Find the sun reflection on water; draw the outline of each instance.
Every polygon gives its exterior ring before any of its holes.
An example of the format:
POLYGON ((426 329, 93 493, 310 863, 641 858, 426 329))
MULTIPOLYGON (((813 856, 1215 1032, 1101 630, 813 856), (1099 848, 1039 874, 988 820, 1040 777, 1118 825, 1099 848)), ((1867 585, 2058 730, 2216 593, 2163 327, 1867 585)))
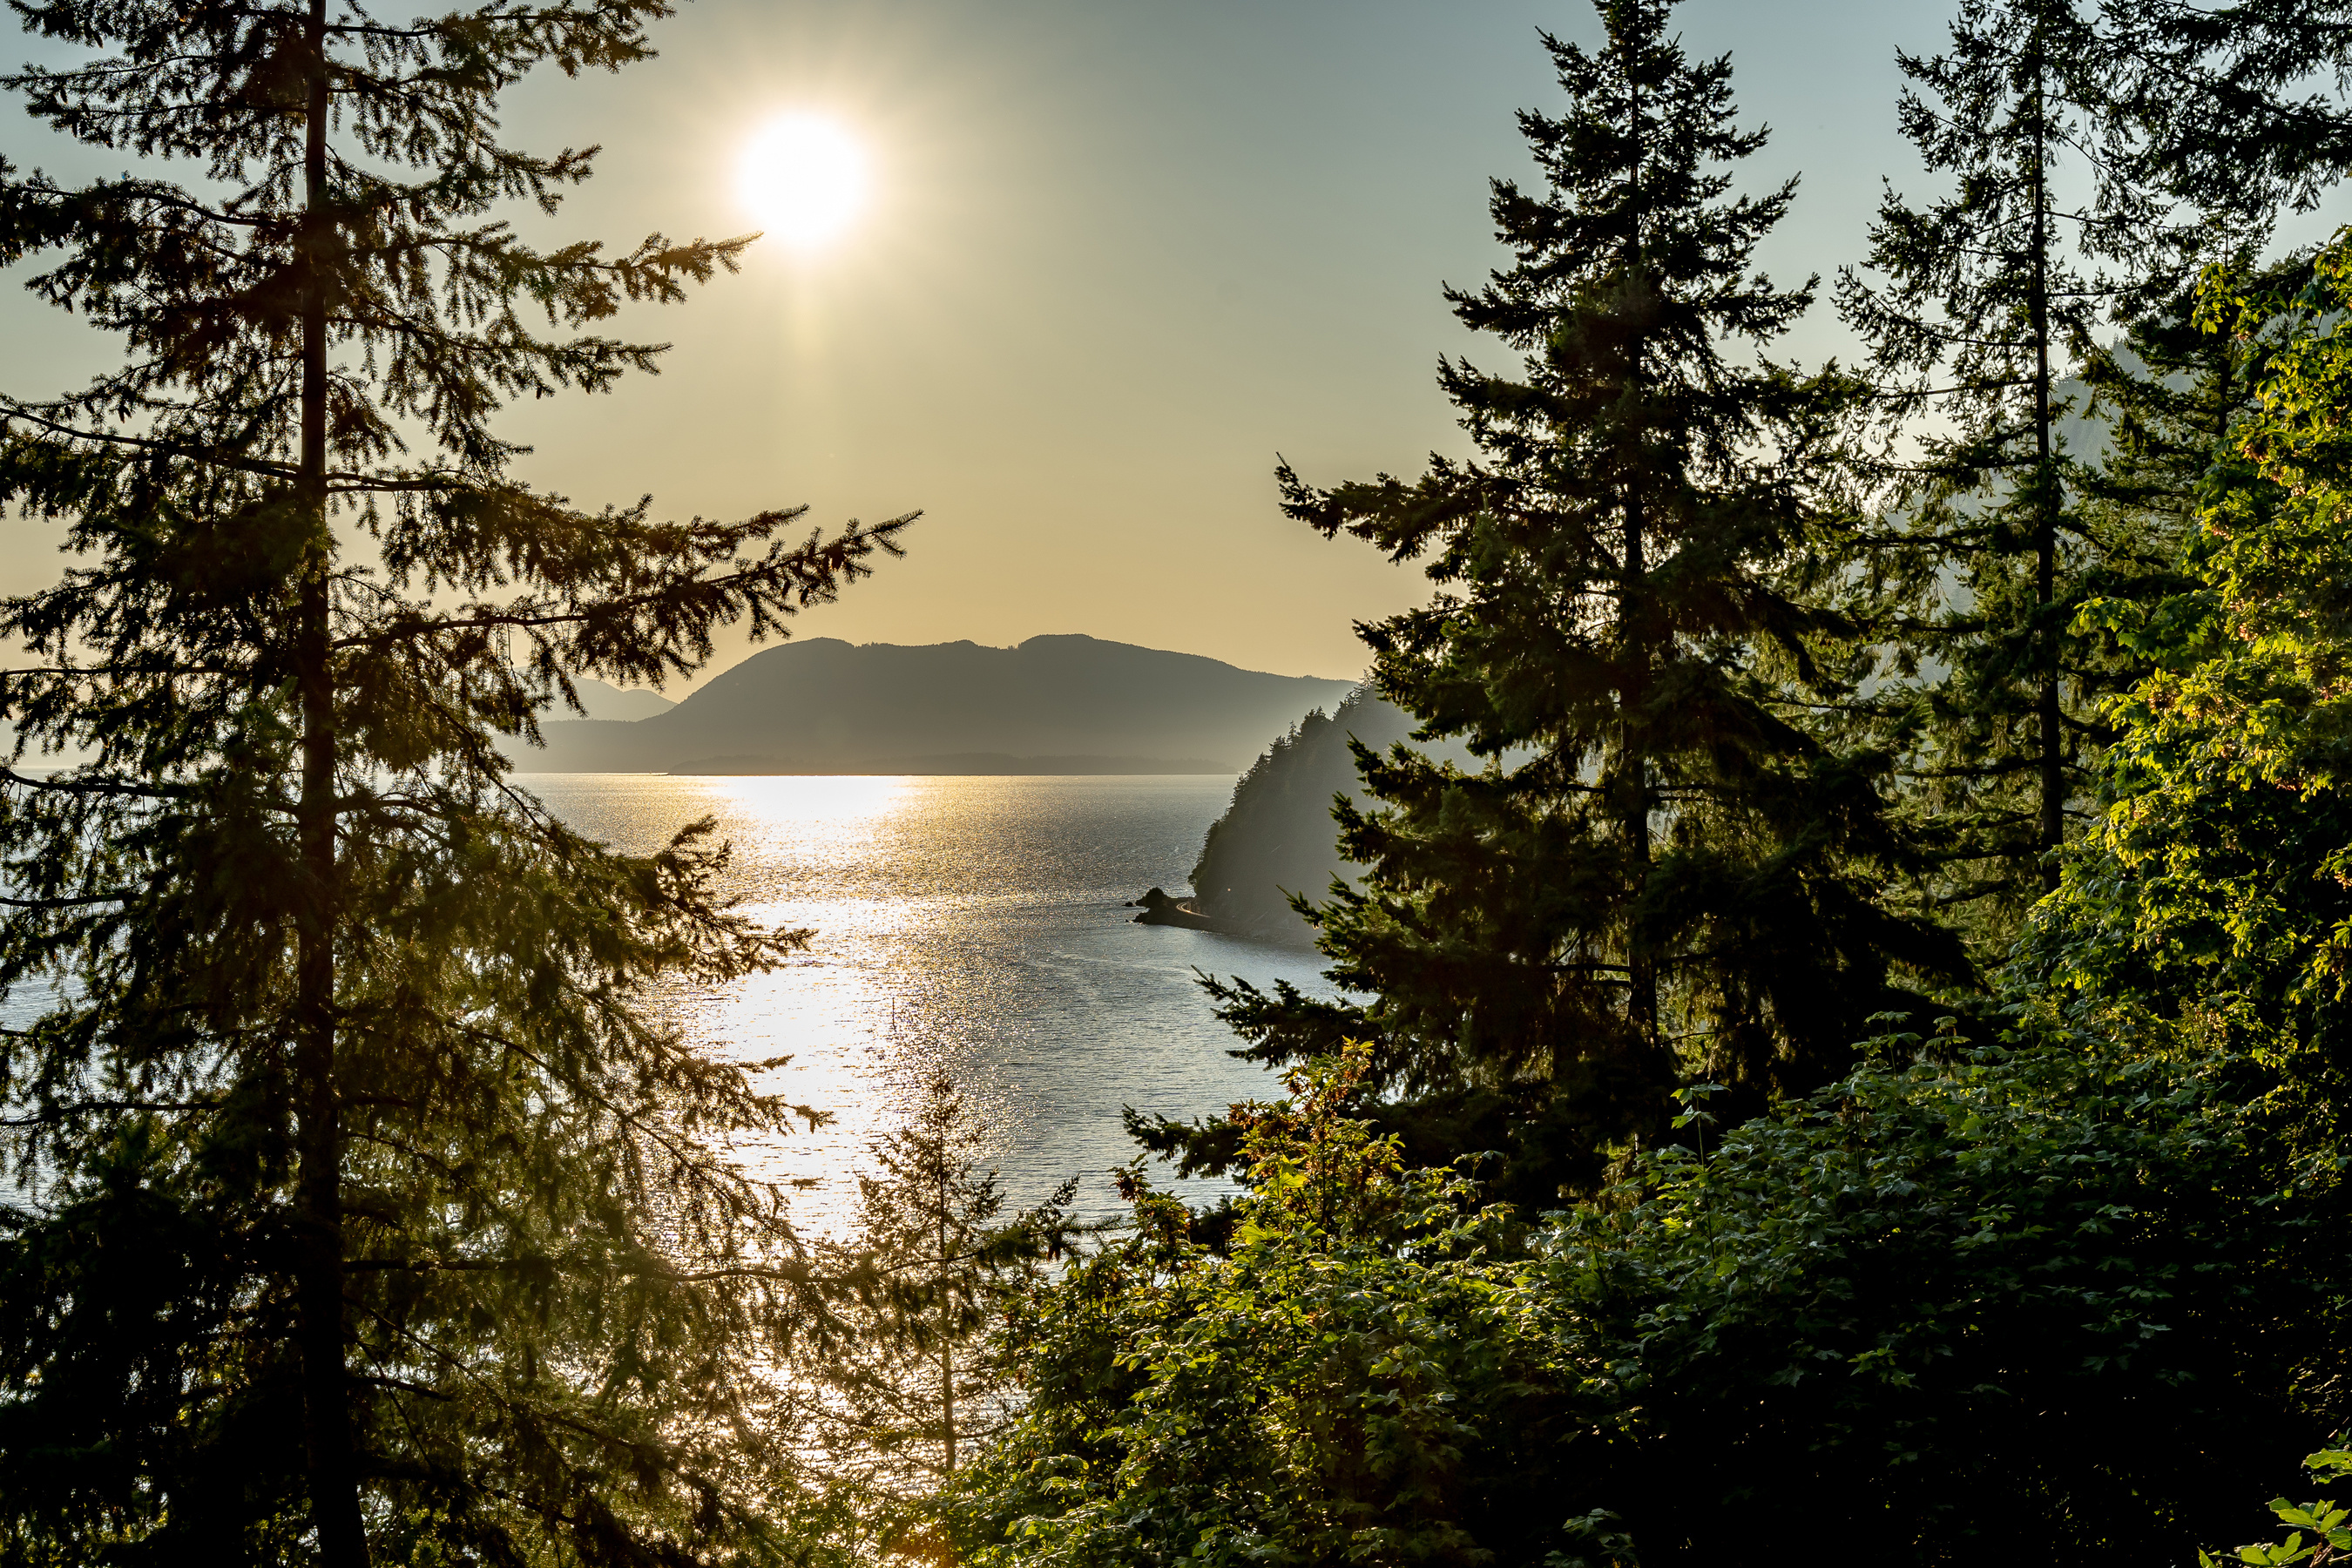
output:
POLYGON ((700 1047, 740 1060, 790 1057, 761 1087, 830 1114, 826 1127, 745 1143, 739 1152, 762 1176, 812 1184, 796 1204, 810 1231, 838 1231, 871 1142, 902 1118, 924 1078, 942 1068, 954 1076, 992 1135, 991 1153, 1015 1204, 1034 1201, 1068 1175, 1085 1178, 1081 1202, 1097 1213, 1111 1206, 1107 1171, 1134 1155, 1118 1124, 1122 1105, 1190 1118, 1276 1089, 1263 1071, 1227 1056, 1234 1040, 1211 1016, 1191 973, 1194 967, 1323 989, 1314 954, 1190 931, 1135 925, 1124 901, 1150 886, 1182 887, 1208 823, 1223 809, 1232 786, 1226 778, 672 777, 664 775, 542 775, 520 780, 576 827, 628 851, 653 849, 687 821, 709 814, 734 850, 727 879, 754 919, 814 932, 809 948, 780 969, 709 992, 671 991, 656 999, 664 1016, 700 1047))

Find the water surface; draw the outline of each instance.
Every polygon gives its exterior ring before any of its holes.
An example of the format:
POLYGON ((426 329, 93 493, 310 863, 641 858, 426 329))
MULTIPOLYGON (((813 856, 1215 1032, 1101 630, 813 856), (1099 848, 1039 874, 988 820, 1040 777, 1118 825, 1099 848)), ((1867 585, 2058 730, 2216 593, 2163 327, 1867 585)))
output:
MULTIPOLYGON (((814 1183, 802 1201, 811 1228, 836 1229, 869 1143, 902 1116, 924 1077, 943 1068, 961 1084, 989 1129, 991 1154, 1016 1204, 1033 1201, 1066 1177, 1083 1178, 1081 1204, 1091 1214, 1111 1207, 1108 1172, 1137 1152, 1120 1131, 1121 1106, 1191 1118, 1280 1089, 1267 1073, 1227 1055, 1235 1039, 1214 1019, 1192 978, 1193 968, 1325 990, 1314 953, 1179 929, 1135 925, 1125 902, 1150 886, 1182 889, 1206 828, 1230 799, 1231 777, 688 777, 645 774, 541 774, 517 778, 575 828, 632 853, 655 849, 683 824, 709 814, 735 849, 727 881, 754 918, 814 932, 809 950, 782 969, 708 993, 672 992, 661 1004, 698 1046, 738 1058, 793 1058, 762 1086, 832 1113, 832 1125, 745 1150, 761 1174, 814 1183)), ((1197 1198, 1209 1184, 1179 1184, 1197 1198)))

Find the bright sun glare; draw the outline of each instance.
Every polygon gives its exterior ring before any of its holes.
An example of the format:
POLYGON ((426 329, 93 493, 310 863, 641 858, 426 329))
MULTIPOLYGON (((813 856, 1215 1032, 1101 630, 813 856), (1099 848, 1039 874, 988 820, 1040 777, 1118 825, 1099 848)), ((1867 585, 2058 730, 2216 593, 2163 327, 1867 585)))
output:
POLYGON ((745 149, 740 170, 743 198, 766 230, 793 246, 810 248, 837 237, 864 205, 868 182, 865 151, 835 122, 812 115, 793 115, 773 122, 745 149))

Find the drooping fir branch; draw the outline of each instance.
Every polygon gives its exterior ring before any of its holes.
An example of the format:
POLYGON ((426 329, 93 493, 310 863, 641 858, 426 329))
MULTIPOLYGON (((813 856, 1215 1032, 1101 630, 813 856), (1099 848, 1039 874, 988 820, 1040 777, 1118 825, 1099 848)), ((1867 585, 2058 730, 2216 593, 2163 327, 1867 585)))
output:
POLYGON ((2212 5, 2189 0, 2132 0, 2110 5, 2105 20, 2118 40, 2116 97, 2143 138, 2142 163, 2148 176, 2223 230, 2259 242, 2281 210, 2311 211, 2352 164, 2352 120, 2345 96, 2352 85, 2352 10, 2338 0, 2247 0, 2212 5))

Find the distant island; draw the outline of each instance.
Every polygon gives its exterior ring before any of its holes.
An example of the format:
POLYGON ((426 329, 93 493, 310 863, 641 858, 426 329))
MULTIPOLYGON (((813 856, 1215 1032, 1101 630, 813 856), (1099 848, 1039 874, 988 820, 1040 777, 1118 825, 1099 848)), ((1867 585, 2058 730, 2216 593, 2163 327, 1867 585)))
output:
MULTIPOLYGON (((1250 671, 1204 657, 1070 635, 1034 637, 1011 648, 965 641, 918 647, 814 638, 766 649, 726 671, 675 706, 642 718, 544 719, 545 749, 510 746, 511 762, 520 773, 660 772, 710 773, 1232 773, 1302 713, 1345 698, 1351 681, 1250 671)), ((583 704, 592 715, 641 710, 661 698, 580 682, 583 704)))
MULTIPOLYGON (((1202 759, 1087 755, 1016 756, 1000 752, 961 752, 905 757, 869 758, 835 767, 803 767, 788 770, 796 773, 832 773, 940 775, 1020 775, 1222 774, 1234 772, 1230 763, 1202 759)), ((667 770, 678 775, 732 776, 772 774, 780 772, 772 758, 757 756, 698 759, 667 770)))

